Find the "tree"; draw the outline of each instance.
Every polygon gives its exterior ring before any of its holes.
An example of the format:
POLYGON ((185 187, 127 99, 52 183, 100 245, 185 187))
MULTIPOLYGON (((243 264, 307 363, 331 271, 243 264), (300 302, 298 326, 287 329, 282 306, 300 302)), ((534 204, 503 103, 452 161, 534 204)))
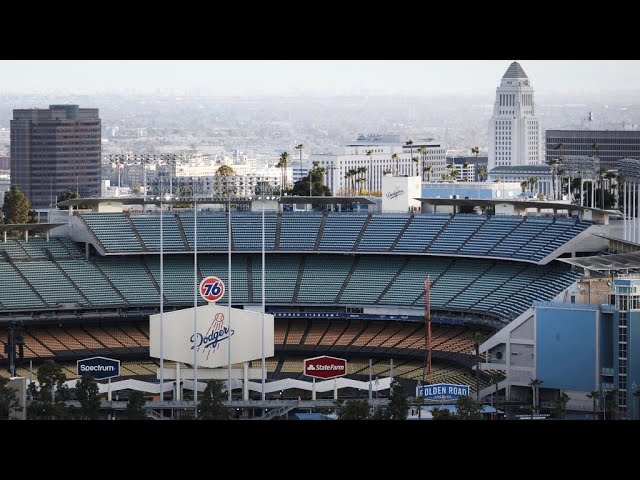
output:
POLYGON ((458 418, 456 415, 452 414, 450 410, 446 409, 434 408, 431 411, 432 416, 433 420, 457 420, 458 418))
POLYGON ((373 161, 372 157, 373 153, 373 150, 367 150, 366 154, 369 156, 369 166, 368 170, 369 174, 368 182, 367 182, 369 186, 369 191, 371 191, 373 187, 372 177, 373 173, 373 161))
POLYGON ((53 419, 56 418, 63 418, 66 414, 65 401, 69 399, 69 389, 64 383, 67 379, 60 365, 56 364, 52 361, 47 361, 38 368, 37 377, 39 387, 35 387, 35 383, 30 384, 29 388, 33 397, 38 397, 39 399, 31 403, 28 409, 28 416, 53 419))
POLYGON ((208 381, 199 404, 199 418, 205 420, 227 420, 231 417, 229 411, 224 404, 226 396, 222 389, 222 381, 212 379, 208 381))
MULTIPOLYGON (((413 161, 413 141, 410 139, 406 141, 406 145, 410 147, 410 159, 411 157, 413 161)), ((417 163, 417 160, 416 161, 417 163)), ((411 167, 410 168, 411 170, 411 167)))
POLYGON ((216 171, 216 177, 215 181, 216 185, 216 189, 219 194, 226 196, 229 192, 227 191, 227 187, 230 177, 234 175, 234 171, 233 168, 227 165, 221 165, 216 171))
MULTIPOLYGON (((360 185, 365 182, 367 181, 364 177, 365 173, 366 175, 367 167, 358 167, 357 169, 357 173, 359 176, 358 180, 357 180, 360 185)), ((360 186, 359 190, 359 194, 362 195, 362 186, 360 186)))
MULTIPOLYGON (((62 201, 72 200, 80 198, 80 196, 78 192, 68 189, 56 200, 59 202, 64 202, 62 201)), ((67 210, 70 208, 67 206, 61 206, 60 209, 63 210, 67 210)))
POLYGON ((610 390, 605 392, 605 408, 608 403, 610 410, 610 419, 615 421, 616 417, 617 405, 617 401, 619 393, 619 388, 614 388, 616 389, 610 390))
POLYGON ((368 401, 364 399, 358 399, 356 400, 350 400, 346 402, 338 408, 338 420, 368 420, 370 417, 370 407, 368 401))
POLYGON ((538 181, 537 177, 530 177, 527 181, 528 184, 531 192, 533 193, 533 188, 537 182, 538 181))
MULTIPOLYGON (((422 166, 421 170, 423 173, 426 172, 425 167, 426 169, 426 164, 425 166, 427 153, 427 148, 424 144, 423 146, 421 146, 419 150, 422 158, 422 166)), ((424 174, 422 179, 423 181, 424 179, 424 174)))
POLYGON ((135 390, 130 394, 129 399, 127 406, 127 416, 129 420, 145 420, 146 418, 144 406, 145 406, 145 401, 143 392, 135 390))
POLYGON ((281 154, 278 162, 275 166, 281 169, 281 175, 280 196, 282 196, 282 192, 286 187, 287 181, 286 170, 288 166, 288 159, 289 153, 286 151, 281 154))
POLYGON ((423 166, 423 170, 427 175, 427 181, 431 182, 431 179, 432 165, 428 165, 424 167, 423 166))
POLYGON ((298 174, 302 175, 302 153, 304 146, 302 143, 294 147, 295 149, 299 150, 300 154, 299 156, 300 164, 300 173, 298 174))
POLYGON ((480 151, 478 146, 476 146, 471 149, 471 152, 474 156, 475 154, 475 161, 474 172, 477 172, 478 168, 478 158, 480 151))
POLYGON ((480 168, 478 173, 479 175, 479 180, 481 181, 486 180, 487 170, 487 169, 483 167, 481 168, 480 168))
POLYGON ((527 181, 522 181, 520 184, 520 185, 522 189, 522 193, 524 194, 526 190, 528 183, 527 181))
POLYGON ((532 417, 533 415, 533 411, 537 409, 539 401, 538 400, 539 388, 543 381, 538 379, 531 379, 530 383, 529 384, 532 388, 533 397, 532 402, 532 417))
POLYGON ((387 409, 391 420, 406 420, 409 407, 407 399, 407 393, 404 385, 397 380, 394 380, 391 385, 390 401, 387 409))
POLYGON ((600 396, 600 392, 596 390, 597 391, 593 391, 588 394, 587 395, 588 398, 592 399, 593 405, 593 420, 597 420, 596 409, 596 402, 600 396))
POLYGON ((415 403, 417 407, 418 419, 421 420, 421 414, 422 410, 421 408, 424 403, 424 396, 420 395, 419 394, 416 398, 415 403))
POLYGON ((396 170, 395 174, 396 176, 399 175, 399 158, 396 152, 391 156, 392 160, 395 160, 396 164, 396 170))
POLYGON ((483 336, 480 332, 476 331, 472 335, 472 339, 473 339, 476 356, 476 399, 479 399, 479 384, 480 362, 479 347, 480 343, 483 338, 483 336))
MULTIPOLYGON (((491 373, 491 379, 493 384, 494 382, 495 386, 495 394, 497 395, 499 388, 499 383, 505 379, 506 378, 505 374, 501 371, 497 370, 499 371, 496 371, 491 373)), ((491 398, 491 402, 493 406, 493 393, 492 391, 491 398)))
POLYGON ((9 417, 10 412, 19 408, 19 401, 16 394, 16 390, 8 385, 9 381, 8 379, 0 377, 0 419, 5 419, 9 417))
POLYGON ((462 420, 478 420, 482 419, 481 410, 482 412, 482 405, 478 402, 474 401, 472 397, 464 395, 458 398, 456 406, 458 418, 462 420))
POLYGON ((417 157, 412 157, 412 161, 415 163, 416 167, 416 176, 419 176, 419 158, 417 157))
POLYGON ((84 418, 84 419, 93 420, 97 419, 100 407, 99 392, 99 388, 95 379, 88 375, 84 375, 76 382, 76 397, 81 406, 81 412, 84 418))
POLYGON ((555 194, 556 186, 556 180, 557 168, 558 160, 556 159, 550 159, 548 163, 551 167, 552 179, 552 184, 553 200, 557 199, 556 198, 556 192, 555 194))
POLYGON ((557 412, 560 419, 564 419, 565 417, 566 409, 566 405, 570 399, 570 397, 564 392, 562 392, 559 396, 557 401, 556 402, 556 412, 557 412))
POLYGON ((21 191, 17 185, 12 185, 9 190, 4 193, 4 203, 2 208, 5 224, 24 224, 29 222, 31 205, 29 201, 21 191))

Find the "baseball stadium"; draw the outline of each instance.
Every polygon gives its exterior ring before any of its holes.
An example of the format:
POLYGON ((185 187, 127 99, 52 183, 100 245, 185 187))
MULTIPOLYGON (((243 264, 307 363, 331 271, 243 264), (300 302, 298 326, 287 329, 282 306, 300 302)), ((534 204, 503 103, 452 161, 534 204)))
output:
MULTIPOLYGON (((194 306, 194 254, 197 246, 197 281, 214 274, 228 286, 219 304, 226 305, 231 291, 233 308, 261 311, 263 217, 264 223, 265 310, 274 316, 274 356, 266 359, 267 381, 303 378, 303 359, 324 354, 348 359, 347 377, 362 380, 392 376, 405 381, 470 385, 472 393, 490 385, 490 372, 473 368, 481 359, 476 346, 529 309, 534 301, 562 300, 583 273, 559 258, 594 254, 600 247, 587 240, 599 226, 596 216, 579 206, 581 215, 551 215, 534 211, 523 214, 497 214, 489 208, 477 213, 458 213, 455 199, 450 213, 376 213, 353 207, 353 198, 339 209, 297 212, 283 210, 284 199, 272 210, 260 212, 260 203, 233 202, 229 210, 213 203, 181 208, 177 202, 141 201, 71 200, 56 222, 14 226, 2 225, 4 241, 0 242, 0 322, 20 328, 23 354, 15 375, 30 377, 48 359, 62 365, 68 379, 77 378, 76 360, 99 355, 121 360, 120 377, 156 383, 159 361, 149 355, 149 316, 158 313, 161 302, 165 312, 194 306), (430 356, 426 378, 425 281, 429 278, 430 356), (228 250, 231 254, 231 279, 228 275, 228 250)), ((261 367, 258 359, 250 367, 261 367)), ((198 296, 199 306, 207 303, 198 296)))

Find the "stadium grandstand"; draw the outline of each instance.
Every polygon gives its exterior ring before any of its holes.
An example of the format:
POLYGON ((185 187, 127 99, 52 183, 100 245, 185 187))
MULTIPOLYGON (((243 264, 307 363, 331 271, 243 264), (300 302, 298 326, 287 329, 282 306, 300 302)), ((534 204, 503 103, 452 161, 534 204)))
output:
MULTIPOLYGON (((581 276, 581 270, 557 259, 597 253, 607 241, 593 235, 598 226, 594 221, 546 215, 497 215, 458 213, 370 213, 344 210, 340 212, 293 212, 269 211, 265 213, 266 309, 275 316, 275 357, 267 360, 268 379, 302 378, 302 359, 325 354, 349 359, 349 375, 367 377, 371 358, 375 375, 403 377, 416 382, 422 379, 425 355, 424 280, 429 275, 432 323, 433 381, 488 386, 489 378, 484 371, 477 380, 472 368, 476 363, 474 332, 486 338, 523 313, 536 301, 560 299, 581 276)), ((193 306, 194 210, 175 208, 163 213, 163 252, 159 243, 160 212, 151 202, 142 209, 114 211, 69 211, 64 221, 25 235, 23 231, 10 231, 0 245, 0 322, 19 324, 25 342, 24 359, 32 361, 35 369, 45 360, 54 359, 64 365, 69 378, 75 378, 75 360, 98 355, 121 359, 123 376, 155 379, 157 362, 149 357, 149 315, 159 312, 160 253, 164 259, 164 311, 193 306)), ((258 211, 232 211, 230 233, 226 212, 201 209, 197 213, 198 278, 215 275, 230 286, 235 308, 260 308, 262 215, 258 211), (232 279, 227 279, 227 239, 231 237, 232 279)), ((18 373, 26 374, 24 360, 18 373)), ((219 302, 226 306, 226 294, 219 302)))

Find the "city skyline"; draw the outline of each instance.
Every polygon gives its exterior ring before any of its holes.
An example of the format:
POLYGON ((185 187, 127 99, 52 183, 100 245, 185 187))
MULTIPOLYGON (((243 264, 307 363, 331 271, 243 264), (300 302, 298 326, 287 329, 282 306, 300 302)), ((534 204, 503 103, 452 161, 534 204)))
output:
POLYGON ((546 93, 596 94, 602 92, 637 90, 640 83, 640 60, 532 60, 506 59, 499 60, 271 60, 1 60, 0 67, 5 74, 0 79, 0 90, 7 94, 71 93, 78 94, 109 93, 134 94, 168 93, 182 95, 223 96, 227 95, 348 94, 417 94, 429 96, 463 94, 493 93, 501 76, 510 63, 517 60, 527 72, 537 92, 546 93))

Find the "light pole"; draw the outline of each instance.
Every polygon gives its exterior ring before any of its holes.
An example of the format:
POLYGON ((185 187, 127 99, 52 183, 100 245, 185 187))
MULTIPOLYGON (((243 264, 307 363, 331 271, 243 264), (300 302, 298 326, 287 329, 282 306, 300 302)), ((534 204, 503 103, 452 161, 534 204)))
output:
POLYGON ((262 360, 261 358, 262 376, 262 401, 265 402, 266 372, 265 345, 265 313, 266 308, 265 287, 265 199, 265 193, 263 193, 262 206, 262 266, 261 285, 262 307, 262 317, 261 328, 262 326, 261 342, 262 360))
POLYGON ((197 312, 198 302, 197 300, 199 287, 197 265, 197 206, 196 185, 197 177, 192 177, 192 190, 194 202, 194 301, 193 324, 193 348, 194 350, 193 354, 194 386, 194 418, 198 419, 198 397, 197 382, 198 378, 197 373, 197 349, 196 345, 197 331, 197 312))
MULTIPOLYGON (((163 212, 162 197, 161 195, 159 204, 160 208, 160 403, 164 403, 164 323, 163 314, 164 307, 163 302, 164 298, 163 251, 163 212)), ((170 196, 166 194, 165 200, 169 200, 170 196)))
POLYGON ((227 175, 227 200, 228 210, 227 214, 228 242, 228 283, 226 291, 228 296, 228 312, 229 332, 228 359, 228 400, 232 402, 231 375, 231 346, 232 334, 231 336, 232 329, 231 325, 232 307, 231 276, 232 275, 231 270, 232 261, 231 252, 231 219, 230 196, 230 191, 229 178, 227 175))

